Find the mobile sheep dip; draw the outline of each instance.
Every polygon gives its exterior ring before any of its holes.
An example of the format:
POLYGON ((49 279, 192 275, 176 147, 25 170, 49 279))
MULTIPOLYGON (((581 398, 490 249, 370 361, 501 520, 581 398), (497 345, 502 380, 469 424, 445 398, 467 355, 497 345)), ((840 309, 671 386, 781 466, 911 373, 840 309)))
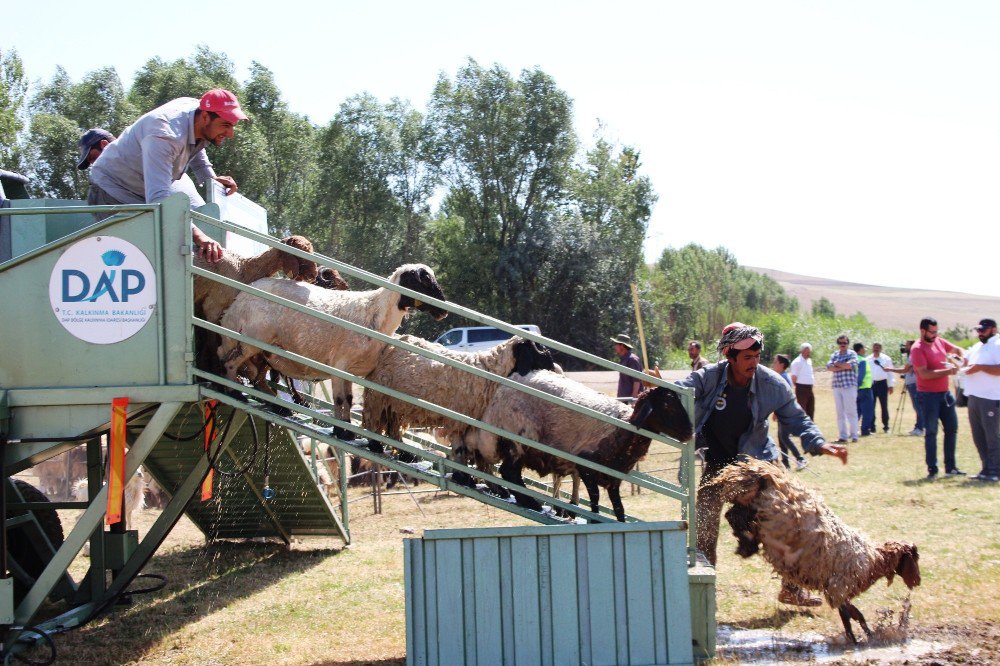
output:
MULTIPOLYGON (((568 548, 581 557, 571 586, 574 599, 615 597, 613 584, 587 576, 585 564, 614 567, 636 589, 649 586, 637 572, 652 571, 662 593, 607 609, 618 646, 606 662, 691 663, 714 653, 714 572, 695 557, 693 441, 679 442, 410 343, 194 266, 189 229, 192 222, 228 246, 277 248, 361 280, 618 372, 621 366, 452 303, 440 300, 322 255, 311 254, 228 220, 214 202, 195 212, 179 194, 158 204, 91 208, 76 201, 28 200, 16 181, 5 179, 10 198, 0 217, 0 341, 0 441, 5 492, 0 498, 6 527, 0 549, 0 627, 5 660, 24 645, 74 627, 109 609, 129 588, 183 513, 210 538, 302 538, 324 535, 350 541, 344 454, 349 454, 551 527, 520 528, 518 533, 473 530, 430 532, 407 543, 407 650, 410 663, 454 663, 457 653, 438 649, 447 642, 470 662, 491 661, 511 650, 511 629, 524 614, 503 600, 521 598, 519 589, 551 592, 548 565, 540 564, 537 575, 498 585, 496 607, 513 614, 494 642, 474 640, 477 612, 493 593, 485 581, 468 588, 469 576, 442 568, 452 553, 484 547, 484 563, 494 551, 510 566, 509 549, 540 548, 536 553, 568 548), (194 316, 193 276, 223 284, 379 342, 408 351, 679 449, 684 473, 680 485, 640 472, 623 473, 394 390, 194 316), (680 502, 682 520, 663 523, 617 522, 611 508, 601 505, 595 513, 568 503, 565 493, 553 499, 549 485, 528 478, 524 487, 449 458, 444 447, 419 434, 392 438, 334 418, 335 404, 309 395, 301 406, 196 366, 195 328, 225 336, 340 380, 358 384, 620 481, 632 483, 680 502), (52 502, 16 475, 82 444, 87 444, 88 499, 76 502, 52 502), (107 512, 127 511, 114 498, 141 465, 172 497, 143 540, 107 512), (456 472, 587 518, 591 525, 574 525, 451 478, 456 472), (339 480, 322 475, 316 459, 316 441, 332 446, 341 463, 339 480), (88 541, 91 567, 80 582, 68 575, 69 565, 88 541), (378 452, 350 434, 390 446, 423 463, 415 465, 378 452), (56 509, 83 509, 77 523, 64 535, 56 509), (127 442, 128 454, 116 461, 114 444, 105 462, 101 439, 127 442), (464 601, 456 610, 430 601, 447 594, 464 601), (330 502, 327 486, 340 485, 340 506, 330 502), (444 626, 458 612, 465 625, 444 626), (115 213, 94 224, 92 212, 115 213), (648 611, 648 623, 635 623, 636 613, 648 611), (308 455, 299 444, 304 437, 313 441, 308 455)), ((538 607, 552 612, 539 619, 542 627, 578 626, 576 658, 599 655, 582 629, 584 621, 598 627, 596 616, 569 618, 549 598, 538 607)), ((690 416, 694 412, 692 394, 666 382, 652 381, 678 394, 690 416)), ((552 641, 536 646, 552 656, 552 641)))

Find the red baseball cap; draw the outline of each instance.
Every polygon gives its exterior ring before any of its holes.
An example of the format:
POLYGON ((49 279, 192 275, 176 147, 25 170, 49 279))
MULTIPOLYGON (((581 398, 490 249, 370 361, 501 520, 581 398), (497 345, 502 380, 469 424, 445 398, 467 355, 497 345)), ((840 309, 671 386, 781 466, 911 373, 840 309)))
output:
POLYGON ((242 111, 239 103, 235 95, 230 91, 223 89, 211 89, 201 97, 199 109, 215 113, 225 120, 235 124, 241 120, 247 120, 248 118, 242 111))

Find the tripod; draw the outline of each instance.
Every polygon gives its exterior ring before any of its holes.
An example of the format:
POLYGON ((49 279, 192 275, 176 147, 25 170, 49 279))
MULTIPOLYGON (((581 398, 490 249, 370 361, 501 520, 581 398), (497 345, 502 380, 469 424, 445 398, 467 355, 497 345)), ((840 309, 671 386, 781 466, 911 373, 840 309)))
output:
POLYGON ((903 407, 906 400, 908 390, 905 385, 901 391, 899 399, 893 420, 892 433, 894 435, 901 435, 900 428, 902 417, 904 411, 903 407))

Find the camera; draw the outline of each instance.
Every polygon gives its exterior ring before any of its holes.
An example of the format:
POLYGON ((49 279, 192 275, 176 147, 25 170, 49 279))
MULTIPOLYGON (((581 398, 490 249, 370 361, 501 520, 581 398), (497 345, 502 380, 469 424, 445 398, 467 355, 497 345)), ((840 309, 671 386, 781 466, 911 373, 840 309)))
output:
POLYGON ((911 348, 915 341, 913 340, 908 340, 899 344, 899 351, 901 355, 908 355, 911 348))

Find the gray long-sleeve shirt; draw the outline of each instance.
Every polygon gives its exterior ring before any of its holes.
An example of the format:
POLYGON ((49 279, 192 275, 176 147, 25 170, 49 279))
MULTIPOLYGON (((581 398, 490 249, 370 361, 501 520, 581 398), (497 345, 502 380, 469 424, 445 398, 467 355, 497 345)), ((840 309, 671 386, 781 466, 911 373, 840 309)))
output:
MULTIPOLYGON (((752 417, 750 428, 740 436, 738 444, 739 453, 761 460, 777 460, 779 455, 778 448, 768 432, 769 417, 773 412, 791 435, 799 436, 806 451, 814 455, 821 455, 820 447, 825 443, 825 439, 819 430, 798 404, 790 385, 771 369, 758 364, 750 384, 750 405, 752 417)), ((699 369, 677 384, 695 389, 696 431, 700 433, 716 405, 717 400, 727 386, 728 360, 699 369)))
POLYGON ((162 200, 172 193, 171 184, 182 177, 187 169, 191 168, 199 184, 216 176, 204 151, 209 142, 195 139, 194 118, 200 100, 185 97, 173 100, 145 114, 122 132, 118 139, 107 146, 91 168, 90 180, 113 197, 125 203, 152 203, 162 200))

